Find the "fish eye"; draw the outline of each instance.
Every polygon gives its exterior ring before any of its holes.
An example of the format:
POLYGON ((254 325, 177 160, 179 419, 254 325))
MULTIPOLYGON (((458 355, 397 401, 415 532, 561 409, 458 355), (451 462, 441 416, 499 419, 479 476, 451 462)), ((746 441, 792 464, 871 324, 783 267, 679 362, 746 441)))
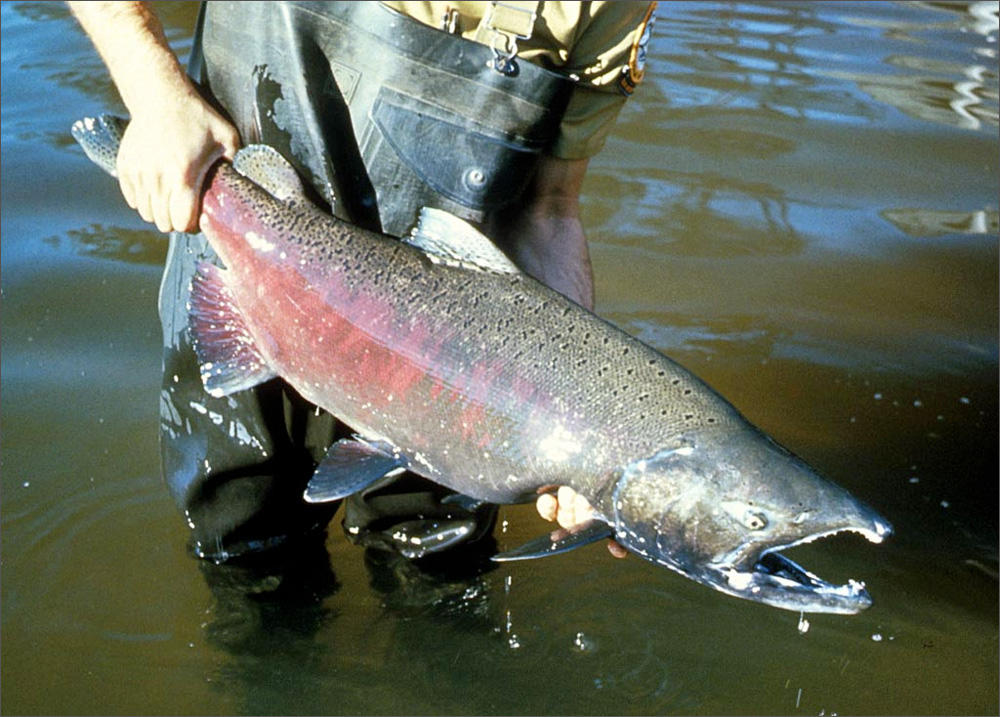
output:
POLYGON ((768 524, 766 516, 761 513, 749 510, 747 510, 743 518, 743 523, 748 529, 756 531, 764 529, 768 524))

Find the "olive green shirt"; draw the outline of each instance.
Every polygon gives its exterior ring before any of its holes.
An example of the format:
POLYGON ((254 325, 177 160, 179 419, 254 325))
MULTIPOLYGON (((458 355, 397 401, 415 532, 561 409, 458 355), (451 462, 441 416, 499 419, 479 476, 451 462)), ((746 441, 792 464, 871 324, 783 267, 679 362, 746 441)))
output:
POLYGON ((423 23, 496 48, 506 52, 512 39, 516 39, 518 57, 574 78, 578 83, 562 120, 558 138, 549 153, 564 160, 588 158, 600 151, 627 97, 642 78, 645 50, 656 2, 593 2, 500 3, 496 11, 492 2, 418 1, 401 0, 383 3, 423 23), (531 9, 540 8, 539 16, 531 23, 531 9), (512 38, 513 34, 529 35, 526 39, 512 38), (516 10, 518 6, 527 8, 527 13, 516 10), (493 32, 494 27, 502 33, 499 37, 493 32))

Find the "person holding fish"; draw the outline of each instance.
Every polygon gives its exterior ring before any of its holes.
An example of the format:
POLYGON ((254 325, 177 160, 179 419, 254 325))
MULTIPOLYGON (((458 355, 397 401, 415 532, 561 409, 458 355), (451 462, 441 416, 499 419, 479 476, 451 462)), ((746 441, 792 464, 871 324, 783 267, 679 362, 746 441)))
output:
MULTIPOLYGON (((525 272, 585 307, 593 308, 593 278, 577 200, 590 157, 599 152, 623 104, 639 83, 656 2, 434 2, 253 3, 203 2, 187 74, 170 48, 155 14, 145 2, 69 2, 71 9, 100 52, 131 115, 117 158, 117 174, 126 203, 172 238, 159 302, 164 334, 164 374, 161 401, 162 465, 168 483, 191 528, 196 555, 217 562, 323 534, 337 504, 310 504, 302 500, 304 486, 329 445, 350 431, 278 380, 224 398, 205 393, 187 329, 191 282, 197 262, 215 256, 199 231, 201 187, 210 168, 220 159, 232 160, 242 143, 272 145, 293 164, 317 203, 360 227, 406 237, 422 206, 441 208, 477 225, 525 272)), ((458 545, 469 545, 491 533, 496 508, 467 501, 409 474, 391 477, 346 499, 344 526, 351 540, 417 557, 458 545), (398 538, 405 523, 407 540, 398 538)), ((587 520, 592 508, 570 488, 553 486, 536 500, 539 514, 567 528, 587 520)), ((611 554, 624 557, 624 548, 611 541, 611 554)))

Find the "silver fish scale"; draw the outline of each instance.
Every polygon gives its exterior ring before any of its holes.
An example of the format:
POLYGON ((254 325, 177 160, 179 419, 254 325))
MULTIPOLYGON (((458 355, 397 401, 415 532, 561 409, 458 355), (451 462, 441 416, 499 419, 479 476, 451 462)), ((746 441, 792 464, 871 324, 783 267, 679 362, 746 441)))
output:
POLYGON ((234 172, 225 178, 234 193, 249 193, 247 200, 260 207, 258 218, 270 228, 269 237, 285 237, 310 284, 321 288, 335 277, 351 296, 328 297, 332 309, 349 313, 349 303, 359 297, 393 307, 391 322, 368 330, 392 347, 417 326, 427 338, 409 359, 448 386, 458 386, 484 407, 474 427, 458 428, 469 402, 448 406, 430 396, 434 381, 421 381, 405 398, 406 408, 385 412, 348 405, 346 393, 331 397, 309 396, 360 431, 369 430, 397 445, 417 471, 471 494, 484 493, 468 488, 488 486, 489 499, 508 500, 548 483, 565 483, 590 496, 610 473, 627 461, 650 456, 681 435, 723 428, 740 419, 734 408, 700 380, 668 358, 529 277, 465 269, 431 262, 420 250, 393 239, 353 227, 323 213, 300 205, 292 209, 257 196, 260 190, 234 172))

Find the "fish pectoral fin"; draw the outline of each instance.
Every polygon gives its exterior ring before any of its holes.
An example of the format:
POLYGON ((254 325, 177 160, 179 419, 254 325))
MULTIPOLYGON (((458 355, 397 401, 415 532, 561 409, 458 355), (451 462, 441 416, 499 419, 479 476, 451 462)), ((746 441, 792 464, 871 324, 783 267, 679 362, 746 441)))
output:
POLYGON ((392 452, 392 448, 385 444, 368 442, 357 439, 341 439, 334 443, 318 466, 308 484, 303 496, 306 501, 312 503, 328 502, 346 497, 365 488, 391 473, 405 469, 407 463, 401 456, 392 452))
POLYGON ((190 329, 203 383, 207 391, 213 396, 220 397, 253 387, 273 378, 277 375, 262 357, 226 284, 226 272, 213 264, 201 262, 192 281, 190 303, 190 329))
POLYGON ((301 179, 291 164, 275 149, 267 145, 255 144, 241 148, 234 157, 233 166, 239 173, 259 186, 278 200, 286 203, 301 200, 307 201, 306 191, 301 179))
POLYGON ((559 529, 524 544, 514 549, 493 556, 492 561, 502 562, 540 558, 566 552, 597 541, 612 536, 612 529, 604 522, 594 519, 578 525, 570 529, 559 529))
POLYGON ((521 275, 521 271, 491 240, 467 222, 446 211, 424 206, 420 211, 418 222, 408 237, 404 237, 403 241, 422 250, 432 261, 465 268, 502 274, 521 275))

